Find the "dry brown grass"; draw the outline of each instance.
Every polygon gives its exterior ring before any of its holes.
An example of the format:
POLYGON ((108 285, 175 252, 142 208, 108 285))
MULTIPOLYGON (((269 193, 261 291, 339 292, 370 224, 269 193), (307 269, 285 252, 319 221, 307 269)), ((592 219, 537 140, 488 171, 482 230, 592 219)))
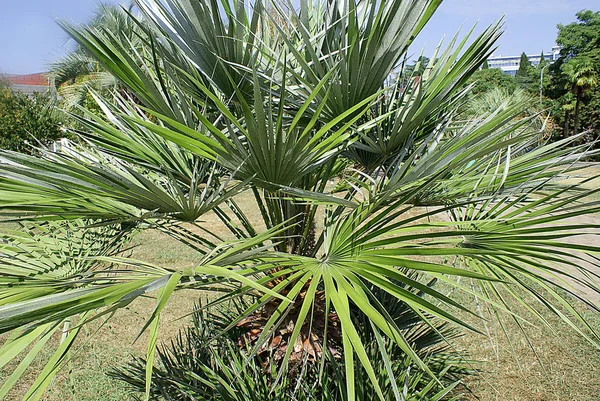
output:
MULTIPOLYGON (((485 325, 489 336, 468 333, 456 341, 457 348, 461 350, 472 359, 478 361, 476 367, 481 370, 481 374, 468 377, 464 382, 473 393, 467 400, 495 401, 505 400, 532 401, 557 401, 561 400, 588 401, 600 399, 600 351, 578 335, 556 316, 552 316, 548 313, 543 313, 555 330, 554 331, 538 322, 528 313, 517 307, 516 311, 534 324, 523 326, 530 343, 512 318, 503 317, 504 328, 489 315, 483 313, 488 320, 485 325)), ((596 330, 600 330, 600 315, 573 301, 576 307, 596 330)), ((473 307, 475 301, 466 299, 462 302, 473 307)), ((531 299, 531 306, 536 303, 531 299)))

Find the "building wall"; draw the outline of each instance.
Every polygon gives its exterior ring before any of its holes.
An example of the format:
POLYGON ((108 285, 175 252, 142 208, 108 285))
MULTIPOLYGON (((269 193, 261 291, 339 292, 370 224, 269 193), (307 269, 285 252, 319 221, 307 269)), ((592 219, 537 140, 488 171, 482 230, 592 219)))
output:
POLYGON ((26 95, 32 95, 35 93, 46 93, 50 90, 48 86, 34 85, 12 84, 11 89, 16 92, 20 92, 26 95))
MULTIPOLYGON (((506 74, 514 76, 518 70, 521 56, 496 56, 492 55, 487 61, 488 61, 489 68, 499 68, 506 74)), ((551 62, 556 61, 560 55, 560 47, 557 46, 553 47, 551 52, 544 52, 544 59, 551 62)), ((538 66, 541 60, 541 54, 534 54, 527 56, 532 66, 538 66)))
POLYGON ((30 95, 34 93, 43 93, 48 92, 50 88, 48 79, 45 73, 36 73, 38 74, 15 75, 7 75, 2 78, 9 82, 13 91, 21 92, 25 94, 30 95))

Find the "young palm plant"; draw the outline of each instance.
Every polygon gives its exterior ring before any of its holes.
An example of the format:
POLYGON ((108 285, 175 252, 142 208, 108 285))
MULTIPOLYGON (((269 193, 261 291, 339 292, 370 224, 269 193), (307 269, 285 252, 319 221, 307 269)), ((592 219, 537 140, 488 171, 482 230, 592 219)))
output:
MULTIPOLYGON (((290 379, 301 361, 320 364, 324 353, 334 354, 344 368, 344 398, 355 401, 362 389, 356 387, 356 377, 367 377, 377 398, 389 399, 389 390, 403 388, 392 366, 389 343, 434 383, 438 380, 430 358, 422 357, 394 315, 405 308, 387 308, 382 296, 393 297, 426 326, 439 327, 440 322, 479 332, 479 328, 459 317, 476 310, 453 299, 452 290, 464 291, 496 311, 498 318, 514 319, 521 326, 533 324, 511 305, 521 304, 542 324, 548 324, 541 309, 549 310, 598 347, 598 335, 571 305, 570 295, 598 308, 574 290, 572 282, 597 293, 598 247, 576 241, 581 231, 599 228, 591 222, 580 223, 577 218, 600 210, 600 204, 585 197, 598 190, 587 191, 579 184, 564 185, 560 179, 578 168, 575 163, 588 152, 585 145, 571 146, 576 137, 536 147, 540 130, 536 115, 523 117, 526 100, 507 101, 476 116, 461 113, 470 88, 464 86, 472 74, 494 49, 502 23, 487 28, 480 36, 454 37, 445 49, 440 46, 420 76, 402 77, 398 70, 413 40, 441 3, 437 0, 301 1, 299 11, 282 1, 246 3, 242 0, 139 0, 140 44, 121 40, 117 34, 92 27, 64 27, 85 49, 128 89, 106 96, 94 93, 101 114, 83 110, 75 114, 82 145, 63 153, 45 153, 40 158, 4 151, 0 153, 0 209, 9 219, 77 221, 91 218, 95 225, 154 226, 199 252, 202 261, 192 268, 167 268, 122 256, 92 255, 92 260, 109 265, 98 275, 19 281, 38 259, 26 258, 12 268, 1 266, 0 332, 27 333, 26 345, 17 333, 0 349, 0 364, 18 357, 18 352, 44 333, 44 325, 56 325, 76 315, 83 321, 108 316, 137 297, 156 293, 156 307, 142 330, 150 329, 144 391, 150 399, 160 315, 175 290, 199 287, 220 293, 211 304, 226 303, 235 298, 251 299, 222 331, 241 330, 252 358, 274 340, 286 345, 277 357, 264 356, 266 364, 278 367, 273 384, 290 379), (227 239, 201 220, 212 214, 232 233, 227 239), (241 204, 237 195, 243 192, 251 194, 256 204, 241 204), (260 210, 260 224, 247 217, 251 210, 260 210), (451 289, 449 293, 427 284, 437 281, 451 289), (365 340, 365 330, 371 331, 376 345, 365 340), (378 352, 382 365, 374 364, 372 355, 378 352)), ((38 384, 26 397, 41 398, 44 386, 38 384)), ((66 359, 62 358, 44 375, 43 384, 66 359)), ((406 399, 402 391, 391 391, 392 400, 406 399)))

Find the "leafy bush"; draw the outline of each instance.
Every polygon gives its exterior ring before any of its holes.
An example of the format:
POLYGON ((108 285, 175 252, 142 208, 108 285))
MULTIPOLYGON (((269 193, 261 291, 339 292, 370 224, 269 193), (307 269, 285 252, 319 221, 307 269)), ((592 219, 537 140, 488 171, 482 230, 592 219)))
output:
POLYGON ((22 152, 32 152, 32 146, 47 145, 65 136, 62 126, 62 121, 55 109, 55 101, 50 94, 44 94, 36 93, 30 96, 10 90, 6 85, 0 87, 0 148, 22 152))
POLYGON ((489 92, 495 89, 497 89, 507 93, 511 93, 515 90, 516 86, 514 78, 503 73, 502 70, 495 68, 490 68, 486 69, 482 69, 475 72, 470 78, 468 82, 469 84, 473 84, 472 94, 475 95, 489 92))

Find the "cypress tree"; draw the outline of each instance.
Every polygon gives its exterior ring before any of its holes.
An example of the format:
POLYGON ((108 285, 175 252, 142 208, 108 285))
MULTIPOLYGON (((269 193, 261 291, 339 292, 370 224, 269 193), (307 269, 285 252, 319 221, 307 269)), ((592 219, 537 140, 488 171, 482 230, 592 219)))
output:
POLYGON ((532 85, 535 80, 535 71, 531 65, 527 56, 523 51, 520 59, 519 70, 516 72, 515 79, 518 86, 527 89, 532 89, 532 85))
POLYGON ((482 67, 482 69, 489 69, 489 65, 487 59, 486 59, 483 64, 482 67))
POLYGON ((521 76, 524 77, 529 75, 529 71, 531 67, 531 65, 527 56, 524 52, 523 52, 520 59, 519 68, 516 74, 517 76, 521 76))

